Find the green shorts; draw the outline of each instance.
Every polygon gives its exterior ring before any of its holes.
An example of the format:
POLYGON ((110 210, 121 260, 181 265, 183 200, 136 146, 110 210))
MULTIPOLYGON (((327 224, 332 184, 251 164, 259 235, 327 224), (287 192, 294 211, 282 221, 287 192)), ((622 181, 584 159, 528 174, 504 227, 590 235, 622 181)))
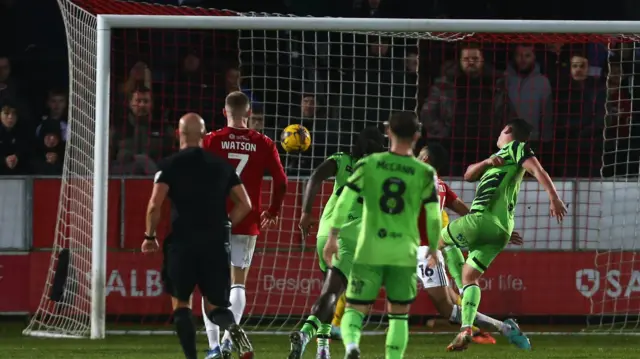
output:
MULTIPOLYGON (((339 238, 338 242, 339 246, 338 259, 334 257, 332 261, 332 265, 339 270, 347 279, 351 270, 355 248, 357 241, 348 239, 339 238)), ((317 237, 316 247, 318 259, 318 264, 321 271, 325 273, 329 267, 323 257, 323 250, 328 238, 326 235, 321 237, 317 237)))
POLYGON ((316 244, 316 248, 318 259, 318 265, 320 269, 323 273, 325 273, 328 267, 327 263, 324 261, 323 256, 323 250, 326 243, 328 239, 328 236, 318 236, 317 239, 316 244))
POLYGON ((349 277, 346 295, 348 303, 357 304, 371 304, 375 302, 379 294, 380 289, 384 286, 386 293, 387 299, 390 303, 397 304, 409 304, 413 302, 417 295, 417 277, 415 267, 370 265, 354 263, 349 277))
POLYGON ((503 227, 497 224, 495 219, 481 213, 474 213, 466 215, 455 220, 442 230, 441 235, 444 242, 449 245, 454 245, 460 248, 468 248, 469 254, 466 263, 480 272, 484 272, 501 251, 505 248, 509 241, 510 235, 503 227))
POLYGON ((339 243, 338 259, 334 256, 332 260, 332 264, 333 268, 339 271, 344 275, 345 279, 348 279, 352 269, 353 261, 355 250, 357 244, 357 240, 348 239, 339 237, 338 243, 339 243))

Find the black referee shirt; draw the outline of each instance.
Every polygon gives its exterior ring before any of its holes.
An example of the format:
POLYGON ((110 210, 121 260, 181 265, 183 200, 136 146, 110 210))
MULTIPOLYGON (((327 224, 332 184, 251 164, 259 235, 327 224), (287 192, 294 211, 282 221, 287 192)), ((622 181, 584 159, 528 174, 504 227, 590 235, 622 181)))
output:
POLYGON ((226 205, 231 188, 241 183, 234 167, 224 160, 198 147, 191 147, 182 150, 162 160, 154 179, 154 183, 166 183, 169 187, 168 195, 172 205, 172 233, 203 233, 219 231, 230 226, 226 205))

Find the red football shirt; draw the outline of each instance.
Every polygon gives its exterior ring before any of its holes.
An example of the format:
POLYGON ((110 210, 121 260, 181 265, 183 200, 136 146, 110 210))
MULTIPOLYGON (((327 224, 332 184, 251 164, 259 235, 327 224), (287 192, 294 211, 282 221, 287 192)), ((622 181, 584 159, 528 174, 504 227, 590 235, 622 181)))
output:
MULTIPOLYGON (((439 198, 440 207, 440 211, 442 211, 454 201, 459 197, 453 192, 447 184, 438 177, 437 183, 439 198)), ((418 223, 419 223, 419 230, 421 242, 421 246, 422 245, 428 246, 428 239, 426 231, 426 213, 423 207, 421 211, 418 223)))
MULTIPOLYGON (((217 131, 209 133, 204 138, 203 147, 215 154, 227 159, 230 163, 236 167, 236 171, 244 185, 252 203, 252 210, 243 221, 232 228, 232 234, 247 235, 258 235, 260 232, 261 196, 263 177, 268 170, 273 179, 273 190, 269 212, 274 216, 278 215, 284 196, 284 190, 287 180, 276 146, 270 138, 254 130, 245 128, 226 127, 217 131)), ((226 207, 230 211, 234 203, 229 199, 226 207)))

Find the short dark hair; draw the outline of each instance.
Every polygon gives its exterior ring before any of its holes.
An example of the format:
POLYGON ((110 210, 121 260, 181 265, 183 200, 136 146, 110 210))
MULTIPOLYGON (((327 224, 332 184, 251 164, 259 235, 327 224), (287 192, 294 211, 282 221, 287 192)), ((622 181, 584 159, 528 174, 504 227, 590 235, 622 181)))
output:
POLYGON ((463 52, 461 51, 464 50, 477 50, 482 51, 482 48, 480 44, 473 42, 466 42, 468 43, 464 43, 459 46, 459 53, 463 52))
POLYGON ((524 142, 528 141, 534 127, 525 120, 521 118, 516 118, 508 121, 506 125, 510 127, 515 140, 520 142, 524 142))
POLYGON ((149 94, 151 93, 151 89, 148 87, 144 85, 138 85, 133 88, 129 95, 129 100, 132 100, 135 93, 136 94, 149 94))
POLYGON ((570 59, 574 59, 572 58, 577 57, 585 59, 587 62, 588 64, 589 60, 589 59, 587 54, 583 52, 573 52, 571 55, 570 59))
POLYGON ((244 111, 250 104, 250 100, 247 95, 240 91, 235 91, 228 94, 225 100, 225 106, 230 108, 233 111, 244 111))
POLYGON ((55 88, 48 91, 48 96, 49 98, 58 96, 67 98, 67 91, 60 89, 55 88))
POLYGON ((415 112, 409 111, 402 111, 391 114, 388 124, 390 131, 401 139, 411 139, 416 133, 420 132, 421 127, 417 116, 415 112))
POLYGON ((434 143, 429 143, 422 149, 428 152, 429 160, 429 164, 436 169, 437 173, 441 170, 447 165, 448 161, 448 154, 445 148, 439 143, 433 142, 434 143))
POLYGON ((532 49, 535 55, 536 47, 537 46, 533 43, 516 43, 512 48, 514 53, 516 52, 518 48, 532 48, 532 49))
POLYGON ((371 126, 362 130, 359 134, 352 148, 352 153, 353 157, 358 158, 363 157, 372 153, 380 152, 384 151, 384 136, 376 126, 371 126))

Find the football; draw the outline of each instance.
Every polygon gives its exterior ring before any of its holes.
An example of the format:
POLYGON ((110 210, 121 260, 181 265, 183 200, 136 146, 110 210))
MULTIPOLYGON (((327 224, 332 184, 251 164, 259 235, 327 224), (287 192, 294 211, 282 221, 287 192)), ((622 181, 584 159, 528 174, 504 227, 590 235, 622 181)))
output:
POLYGON ((281 145, 284 150, 288 153, 294 153, 307 151, 311 144, 311 137, 309 132, 304 126, 297 124, 293 124, 286 127, 283 131, 281 135, 281 145))

